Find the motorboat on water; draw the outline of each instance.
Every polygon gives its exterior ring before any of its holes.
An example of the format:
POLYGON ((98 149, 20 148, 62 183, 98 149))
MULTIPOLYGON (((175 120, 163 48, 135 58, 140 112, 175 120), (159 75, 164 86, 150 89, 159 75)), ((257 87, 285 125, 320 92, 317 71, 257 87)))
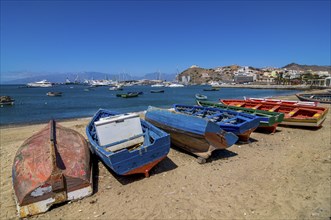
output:
POLYGON ((170 84, 166 87, 173 88, 177 88, 184 87, 184 85, 176 83, 172 83, 170 84))
POLYGON ((31 88, 44 87, 52 87, 53 85, 54 84, 46 80, 43 80, 35 82, 27 83, 27 87, 31 88))
POLYGON ((45 94, 48 96, 54 96, 52 97, 57 96, 62 96, 62 92, 49 92, 45 94))
POLYGON ((11 97, 9 96, 0 96, 0 106, 2 107, 4 105, 13 105, 15 100, 11 97))
POLYGON ((154 84, 150 86, 152 87, 164 87, 166 85, 162 84, 158 83, 159 84, 154 84))

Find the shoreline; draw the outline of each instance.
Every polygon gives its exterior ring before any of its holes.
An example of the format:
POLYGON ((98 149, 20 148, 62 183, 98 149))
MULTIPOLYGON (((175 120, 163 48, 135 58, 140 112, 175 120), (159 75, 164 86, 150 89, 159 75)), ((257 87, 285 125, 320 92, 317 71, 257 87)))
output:
MULTIPOLYGON (((34 122, 27 122, 8 124, 0 124, 0 129, 4 129, 9 128, 26 126, 43 124, 47 123, 50 119, 49 120, 34 122)), ((92 115, 93 116, 79 117, 74 117, 58 119, 53 119, 56 120, 58 122, 62 122, 75 121, 91 119, 94 116, 92 115)), ((294 98, 292 97, 292 100, 298 100, 295 96, 296 95, 285 95, 283 96, 279 96, 269 97, 267 98, 284 99, 289 98, 292 96, 294 96, 294 98)), ((314 93, 325 92, 325 89, 310 89, 310 93, 314 93)), ((141 114, 145 111, 138 111, 135 113, 141 114)), ((237 86, 232 85, 233 87, 234 88, 238 88, 242 86, 237 86)), ((250 85, 241 85, 244 86, 252 86, 250 85)), ((228 88, 233 88, 229 86, 230 87, 225 87, 228 88)), ((297 88, 292 89, 295 90, 297 90, 297 88)), ((254 89, 258 89, 256 88, 251 88, 254 89)), ((306 93, 306 92, 307 91, 303 92, 306 93)), ((271 88, 274 89, 276 88, 271 88)))
MULTIPOLYGON (((48 122, 53 119, 48 119, 50 120, 45 121, 33 122, 25 122, 12 124, 8 124, 0 125, 0 129, 4 129, 11 128, 21 127, 37 125, 49 123, 48 122)), ((90 120, 93 116, 89 117, 76 117, 70 118, 58 119, 54 119, 57 122, 68 122, 75 121, 90 120)))
POLYGON ((325 90, 331 88, 329 87, 312 87, 309 85, 265 85, 247 84, 248 85, 241 84, 231 85, 227 84, 223 84, 219 87, 222 88, 237 88, 256 89, 267 89, 292 90, 302 90, 306 92, 307 91, 312 90, 325 90))
MULTIPOLYGON (((81 200, 60 204, 43 214, 30 217, 31 219, 203 219, 328 219, 331 215, 331 151, 330 147, 331 111, 329 111, 322 127, 318 129, 303 129, 284 126, 278 127, 276 133, 268 134, 253 132, 249 144, 238 143, 225 150, 214 152, 209 160, 203 165, 197 163, 195 157, 182 150, 172 146, 167 157, 151 170, 149 178, 144 178, 143 175, 119 176, 107 169, 99 159, 96 164, 94 178, 94 191, 92 195, 81 200)), ((18 149, 25 140, 45 126, 44 122, 35 125, 16 126, 9 128, 0 128, 1 135, 0 142, 1 179, 0 204, 1 210, 0 219, 18 219, 16 212, 16 206, 13 194, 11 174, 14 158, 18 149)), ((86 138, 85 128, 90 118, 81 118, 73 120, 65 120, 61 124, 66 127, 76 130, 86 138)), ((280 99, 297 100, 294 95, 276 97, 280 99)), ((319 106, 330 107, 326 103, 319 106)))
MULTIPOLYGON (((36 125, 47 124, 51 119, 50 120, 37 122, 20 123, 12 124, 8 124, 0 125, 0 129, 14 128, 21 127, 31 126, 36 125)), ((78 121, 76 122, 83 121, 90 121, 94 115, 87 117, 78 117, 59 119, 53 119, 57 122, 62 123, 71 122, 78 121)), ((130 113, 136 113, 140 115, 142 118, 142 116, 144 113, 144 111, 138 111, 136 112, 127 112, 130 113)))

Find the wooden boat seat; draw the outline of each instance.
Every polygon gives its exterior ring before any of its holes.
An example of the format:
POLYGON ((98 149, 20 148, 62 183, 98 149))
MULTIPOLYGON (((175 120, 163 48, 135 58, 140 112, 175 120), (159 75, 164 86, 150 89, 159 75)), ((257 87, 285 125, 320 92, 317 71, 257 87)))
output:
POLYGON ((251 109, 259 109, 260 106, 261 108, 262 104, 258 104, 251 109))
POLYGON ((290 116, 292 116, 297 113, 300 109, 298 108, 296 108, 294 109, 287 114, 290 116))
POLYGON ((98 138, 98 144, 104 148, 110 151, 114 152, 122 149, 131 147, 131 146, 143 143, 144 139, 141 123, 140 119, 138 114, 127 114, 125 115, 118 115, 110 117, 103 118, 95 122, 96 133, 98 138))
POLYGON ((271 112, 274 112, 281 107, 279 106, 281 105, 277 105, 272 108, 267 111, 271 112))

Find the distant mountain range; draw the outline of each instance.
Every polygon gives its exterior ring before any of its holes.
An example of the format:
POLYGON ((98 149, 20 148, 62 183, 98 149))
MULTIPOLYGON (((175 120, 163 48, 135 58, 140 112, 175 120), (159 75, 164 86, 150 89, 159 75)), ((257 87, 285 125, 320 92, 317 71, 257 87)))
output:
POLYGON ((56 73, 40 74, 17 72, 10 73, 12 78, 16 75, 18 79, 13 79, 2 77, 1 84, 25 84, 31 82, 39 81, 45 79, 51 82, 56 83, 64 83, 68 79, 73 82, 77 79, 77 81, 82 82, 85 80, 98 79, 105 79, 122 81, 129 80, 140 80, 142 79, 153 80, 159 79, 167 81, 173 81, 176 77, 175 73, 171 74, 154 72, 155 73, 148 73, 141 76, 133 76, 129 74, 113 74, 97 72, 90 72, 68 73, 56 73))

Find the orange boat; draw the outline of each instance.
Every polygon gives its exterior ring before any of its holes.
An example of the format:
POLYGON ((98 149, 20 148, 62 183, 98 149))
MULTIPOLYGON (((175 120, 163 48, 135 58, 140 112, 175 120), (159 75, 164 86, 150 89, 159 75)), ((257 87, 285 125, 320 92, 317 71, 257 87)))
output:
POLYGON ((264 103, 270 103, 281 104, 285 104, 299 106, 310 106, 317 107, 319 102, 315 101, 301 101, 283 100, 278 99, 264 98, 248 98, 244 97, 245 100, 254 101, 256 101, 264 103))
POLYGON ((226 105, 255 109, 273 112, 277 112, 284 113, 285 116, 283 122, 280 124, 287 125, 297 126, 314 127, 320 127, 324 121, 326 117, 327 113, 329 109, 327 108, 321 107, 307 106, 286 104, 282 104, 271 102, 266 102, 268 101, 263 102, 254 100, 246 100, 226 99, 222 99, 221 102, 226 105))
POLYGON ((26 140, 18 150, 15 157, 12 169, 13 186, 18 213, 18 216, 21 218, 45 212, 54 204, 70 200, 76 200, 91 195, 93 191, 92 182, 92 173, 89 147, 84 137, 74 130, 63 127, 57 124, 52 119, 47 126, 26 140))

